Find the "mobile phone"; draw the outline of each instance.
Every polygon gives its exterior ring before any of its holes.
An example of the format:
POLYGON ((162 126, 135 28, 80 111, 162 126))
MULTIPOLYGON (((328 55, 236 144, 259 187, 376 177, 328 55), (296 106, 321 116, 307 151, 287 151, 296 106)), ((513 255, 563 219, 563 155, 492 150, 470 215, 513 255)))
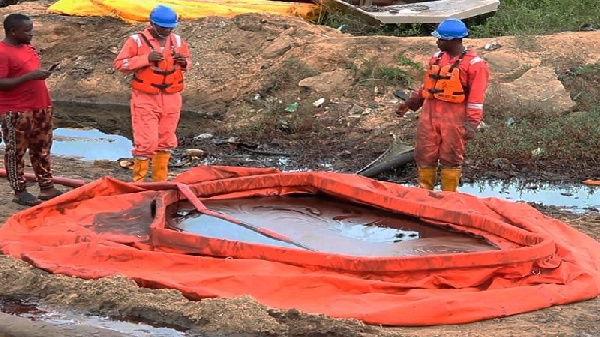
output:
POLYGON ((409 97, 409 96, 406 92, 399 90, 398 90, 393 93, 394 96, 404 101, 406 101, 409 97))
POLYGON ((59 65, 59 63, 56 63, 52 65, 48 70, 50 71, 54 71, 59 65))

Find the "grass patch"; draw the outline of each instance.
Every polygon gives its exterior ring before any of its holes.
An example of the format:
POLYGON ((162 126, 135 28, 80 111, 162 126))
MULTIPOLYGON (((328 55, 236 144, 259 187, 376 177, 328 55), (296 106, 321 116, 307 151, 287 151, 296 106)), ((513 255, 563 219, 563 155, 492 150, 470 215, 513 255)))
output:
MULTIPOLYGON (((566 31, 578 31, 585 27, 600 28, 600 6, 596 0, 501 0, 497 12, 467 19, 466 23, 470 28, 470 37, 492 37, 508 35, 538 35, 549 34, 566 31)), ((345 32, 357 35, 419 36, 427 36, 435 29, 435 25, 427 24, 391 24, 375 27, 358 18, 354 15, 346 13, 337 9, 329 9, 316 23, 339 29, 345 32)))
POLYGON ((600 122, 600 108, 596 107, 587 112, 572 113, 564 116, 549 113, 534 105, 508 106, 501 97, 494 97, 487 100, 484 117, 484 121, 488 127, 477 137, 467 145, 468 156, 479 161, 490 163, 496 158, 506 158, 512 162, 524 163, 539 160, 569 159, 574 162, 597 162, 600 158, 600 149, 597 145, 600 141, 600 130, 597 126, 600 122), (539 148, 541 152, 535 156, 532 152, 539 148))
POLYGON ((597 0, 502 0, 496 13, 483 22, 477 22, 477 18, 467 20, 472 32, 472 37, 490 37, 504 35, 522 35, 547 34, 565 31, 576 31, 585 25, 600 26, 600 7, 597 0))
POLYGON ((570 68, 558 77, 564 85, 566 90, 571 94, 571 98, 577 103, 576 110, 579 111, 591 111, 595 109, 600 109, 600 105, 597 98, 600 97, 600 62, 570 68))
POLYGON ((421 75, 423 68, 421 64, 409 58, 401 53, 397 58, 396 64, 390 66, 380 64, 376 57, 365 58, 361 56, 357 56, 354 60, 349 61, 347 68, 354 71, 356 82, 361 85, 371 87, 377 85, 387 86, 408 87, 413 83, 415 76, 421 75))
POLYGON ((525 52, 535 52, 540 51, 543 49, 537 37, 532 35, 515 35, 515 47, 519 50, 525 52))
POLYGON ((268 70, 270 74, 269 78, 262 87, 259 92, 264 97, 268 96, 285 88, 289 88, 291 86, 295 87, 300 80, 320 74, 320 72, 309 66, 296 57, 285 60, 278 68, 268 70))
POLYGON ((276 138, 285 134, 312 134, 315 138, 324 135, 325 127, 316 121, 314 117, 315 109, 311 104, 315 99, 306 98, 301 101, 297 101, 292 97, 278 98, 272 97, 252 99, 246 101, 244 120, 237 124, 231 132, 249 138, 262 141, 276 138), (293 111, 285 110, 295 104, 293 111))

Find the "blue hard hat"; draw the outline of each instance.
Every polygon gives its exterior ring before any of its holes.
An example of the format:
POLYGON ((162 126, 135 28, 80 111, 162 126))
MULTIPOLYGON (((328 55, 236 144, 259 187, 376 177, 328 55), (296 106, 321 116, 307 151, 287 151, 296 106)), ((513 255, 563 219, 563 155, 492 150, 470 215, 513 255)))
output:
POLYGON ((168 28, 172 28, 176 27, 178 23, 177 19, 177 15, 175 11, 171 7, 163 5, 158 5, 151 11, 150 16, 150 22, 158 26, 168 28))
POLYGON ((449 18, 441 22, 437 27, 435 31, 430 34, 436 38, 443 39, 449 39, 462 38, 468 36, 468 30, 465 24, 461 20, 454 18, 449 18))

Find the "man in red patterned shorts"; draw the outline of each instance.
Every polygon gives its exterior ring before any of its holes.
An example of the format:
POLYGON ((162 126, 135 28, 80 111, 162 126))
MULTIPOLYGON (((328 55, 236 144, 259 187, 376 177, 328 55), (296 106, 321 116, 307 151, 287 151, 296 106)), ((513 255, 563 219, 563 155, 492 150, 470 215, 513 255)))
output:
POLYGON ((0 42, 0 121, 2 136, 6 145, 5 152, 5 167, 10 185, 14 192, 14 202, 27 206, 34 206, 61 194, 53 185, 50 158, 50 152, 52 141, 53 123, 52 102, 45 81, 51 75, 52 71, 40 69, 40 59, 34 47, 30 45, 33 34, 33 23, 30 18, 22 14, 9 14, 4 21, 5 39, 0 42), (27 151, 41 191, 37 197, 28 192, 26 187, 24 157, 27 151))

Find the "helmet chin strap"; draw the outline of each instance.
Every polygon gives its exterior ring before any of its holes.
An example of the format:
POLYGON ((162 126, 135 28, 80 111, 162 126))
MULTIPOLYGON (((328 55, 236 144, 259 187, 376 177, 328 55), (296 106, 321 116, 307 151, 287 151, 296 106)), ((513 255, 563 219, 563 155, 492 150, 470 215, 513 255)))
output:
POLYGON ((152 27, 155 34, 160 38, 164 39, 168 37, 168 35, 163 35, 159 33, 154 24, 153 23, 152 27))

